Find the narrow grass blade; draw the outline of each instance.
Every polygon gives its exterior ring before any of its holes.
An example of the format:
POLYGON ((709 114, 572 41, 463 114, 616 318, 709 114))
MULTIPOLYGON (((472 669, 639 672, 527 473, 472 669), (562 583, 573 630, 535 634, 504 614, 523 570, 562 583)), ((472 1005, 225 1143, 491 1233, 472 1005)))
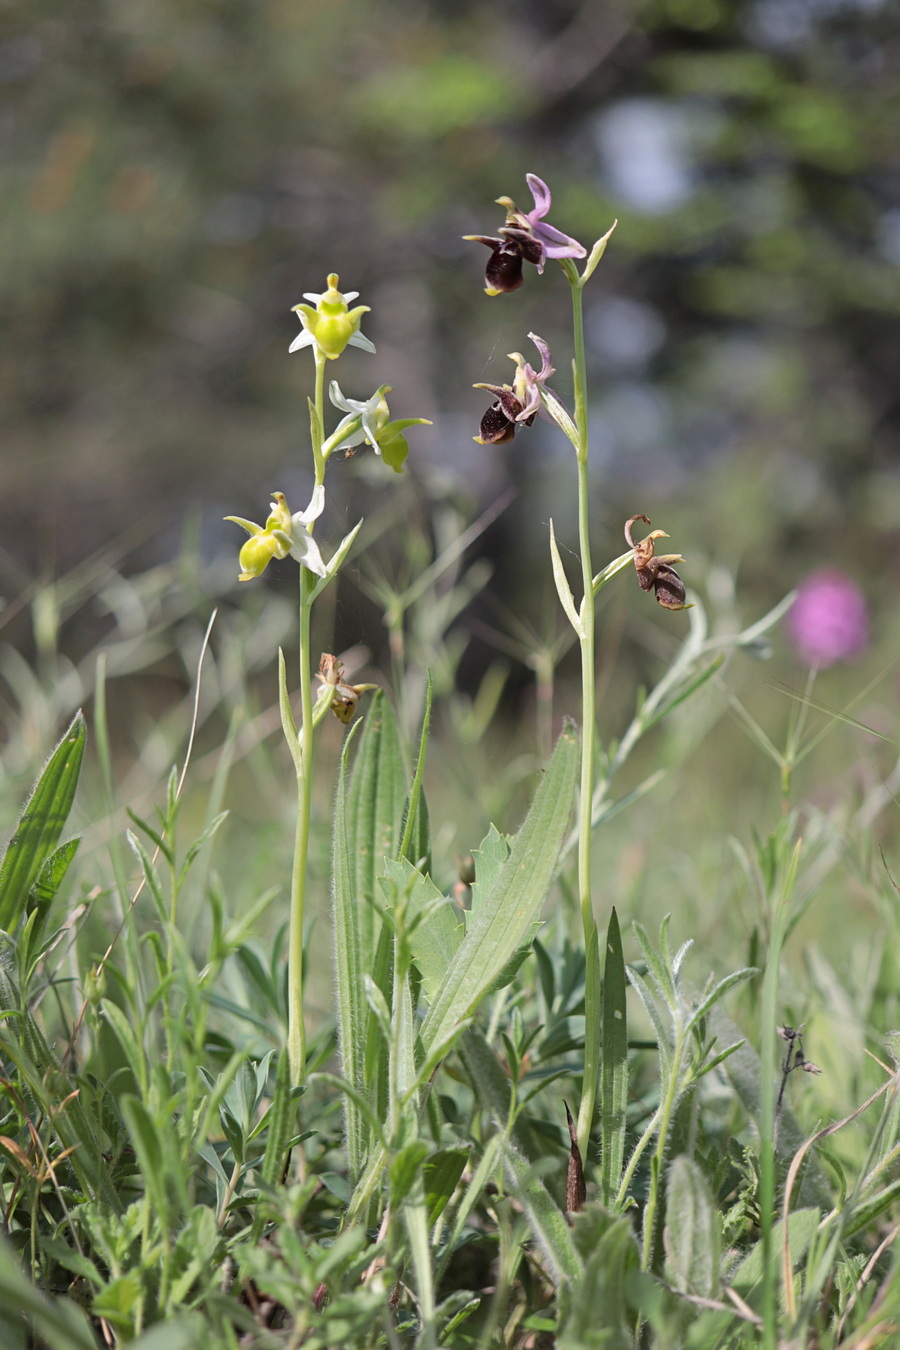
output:
POLYGON ((422 791, 422 784, 429 733, 433 690, 433 680, 429 670, 427 677, 425 703, 415 772, 403 813, 402 835, 398 856, 409 859, 414 865, 425 859, 425 871, 430 869, 430 835, 427 809, 422 791))
POLYGON ((600 1114, 601 1132, 601 1202, 605 1208, 612 1208, 620 1184, 624 1158, 628 1082, 626 990, 627 982, 620 929, 616 911, 613 907, 607 931, 605 964, 601 998, 602 1031, 601 1036, 602 1055, 600 1084, 601 1092, 600 1114))
POLYGON ((37 878, 45 861, 56 847, 72 806, 84 752, 86 729, 83 714, 79 712, 58 744, 32 791, 0 863, 0 930, 12 931, 25 911, 30 889, 37 878))

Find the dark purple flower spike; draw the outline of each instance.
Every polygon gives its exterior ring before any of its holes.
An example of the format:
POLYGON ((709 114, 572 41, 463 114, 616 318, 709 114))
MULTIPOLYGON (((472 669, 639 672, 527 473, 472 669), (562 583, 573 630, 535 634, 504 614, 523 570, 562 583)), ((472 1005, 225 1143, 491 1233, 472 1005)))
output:
POLYGON ((547 258, 585 257, 587 250, 578 242, 544 221, 552 205, 552 196, 546 184, 534 174, 527 174, 526 179, 535 202, 531 212, 521 212, 509 197, 501 197, 496 201, 507 210, 507 220, 498 232, 500 237, 468 236, 463 238, 484 244, 493 250, 485 271, 486 293, 492 296, 517 289, 523 282, 523 262, 532 263, 541 274, 547 258))

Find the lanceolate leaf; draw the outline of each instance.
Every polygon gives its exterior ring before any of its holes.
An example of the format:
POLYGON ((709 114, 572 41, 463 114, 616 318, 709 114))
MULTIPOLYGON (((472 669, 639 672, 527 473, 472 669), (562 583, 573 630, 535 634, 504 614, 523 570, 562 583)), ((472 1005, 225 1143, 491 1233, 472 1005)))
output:
MULTIPOLYGON (((406 777, 393 713, 381 690, 375 693, 365 720, 348 791, 345 787, 349 742, 344 746, 335 814, 333 861, 333 900, 338 1024, 344 1077, 371 1102, 382 1119, 386 1101, 386 1048, 366 998, 364 975, 372 977, 386 999, 390 999, 390 935, 384 933, 376 904, 376 881, 383 871, 385 859, 395 857, 399 841, 399 828, 406 792, 406 777)), ((345 1101, 348 1152, 351 1176, 358 1177, 368 1146, 368 1129, 351 1097, 345 1101)))
MULTIPOLYGON (((368 1009, 364 985, 361 942, 356 910, 355 870, 348 828, 345 786, 346 763, 350 742, 349 737, 342 753, 335 811, 333 861, 333 913, 338 1031, 343 1074, 357 1091, 361 1091, 364 1079, 365 1046, 368 1009)), ((364 1117, 350 1095, 344 1095, 345 1129, 351 1177, 358 1176, 365 1156, 367 1135, 364 1117)))
POLYGON ((627 983, 619 925, 616 911, 613 907, 607 931, 606 952, 601 1003, 602 1025, 601 1106, 601 1204, 610 1209, 620 1184, 624 1155, 628 1078, 627 1047, 626 994, 627 983))
POLYGON ((0 864, 0 928, 8 932, 14 929, 25 910, 31 888, 41 871, 42 866, 56 847, 72 806, 83 756, 86 731, 83 714, 79 712, 55 749, 28 800, 0 864))
POLYGON ((550 888, 573 802, 577 770, 578 750, 575 732, 568 726, 560 737, 550 763, 539 786, 531 808, 493 887, 471 918, 467 931, 422 1025, 421 1038, 426 1051, 469 1015, 525 940, 550 888))
POLYGON ((671 1282, 682 1292, 709 1298, 717 1296, 719 1288, 720 1228, 718 1211, 702 1168, 686 1155, 680 1155, 672 1161, 668 1179, 664 1241, 667 1257, 667 1268, 671 1282))
POLYGON ((530 1164, 521 1156, 507 1140, 503 1138, 502 1143, 504 1164, 510 1188, 527 1212, 536 1239, 543 1250, 556 1280, 577 1280, 583 1272, 584 1267, 575 1245, 565 1217, 530 1164))

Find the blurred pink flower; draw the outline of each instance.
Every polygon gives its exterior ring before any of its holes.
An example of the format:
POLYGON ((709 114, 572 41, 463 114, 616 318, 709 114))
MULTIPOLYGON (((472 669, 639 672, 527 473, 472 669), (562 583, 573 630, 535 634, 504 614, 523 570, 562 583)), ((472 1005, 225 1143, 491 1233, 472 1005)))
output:
POLYGON ((862 591, 849 576, 839 570, 825 569, 809 574, 800 585, 797 598, 789 614, 787 622, 789 635, 800 657, 809 664, 823 667, 863 654, 869 642, 869 620, 868 607, 862 591))

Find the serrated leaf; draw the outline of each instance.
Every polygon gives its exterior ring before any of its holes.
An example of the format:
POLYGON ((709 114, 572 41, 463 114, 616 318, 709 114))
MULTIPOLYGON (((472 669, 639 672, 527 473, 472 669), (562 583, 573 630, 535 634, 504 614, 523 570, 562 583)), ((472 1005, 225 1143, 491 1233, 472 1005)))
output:
POLYGON ((473 851, 473 859, 475 876, 471 889, 469 916, 476 913, 484 897, 488 895, 496 882, 509 855, 510 847, 508 840, 491 824, 488 832, 478 849, 473 851))
POLYGON ((430 877, 421 873, 406 859, 385 863, 385 877, 381 879, 380 889, 387 905, 391 906, 397 893, 405 896, 409 945, 416 967, 421 975, 426 996, 432 1002, 462 941, 464 916, 457 906, 440 892, 430 877))

